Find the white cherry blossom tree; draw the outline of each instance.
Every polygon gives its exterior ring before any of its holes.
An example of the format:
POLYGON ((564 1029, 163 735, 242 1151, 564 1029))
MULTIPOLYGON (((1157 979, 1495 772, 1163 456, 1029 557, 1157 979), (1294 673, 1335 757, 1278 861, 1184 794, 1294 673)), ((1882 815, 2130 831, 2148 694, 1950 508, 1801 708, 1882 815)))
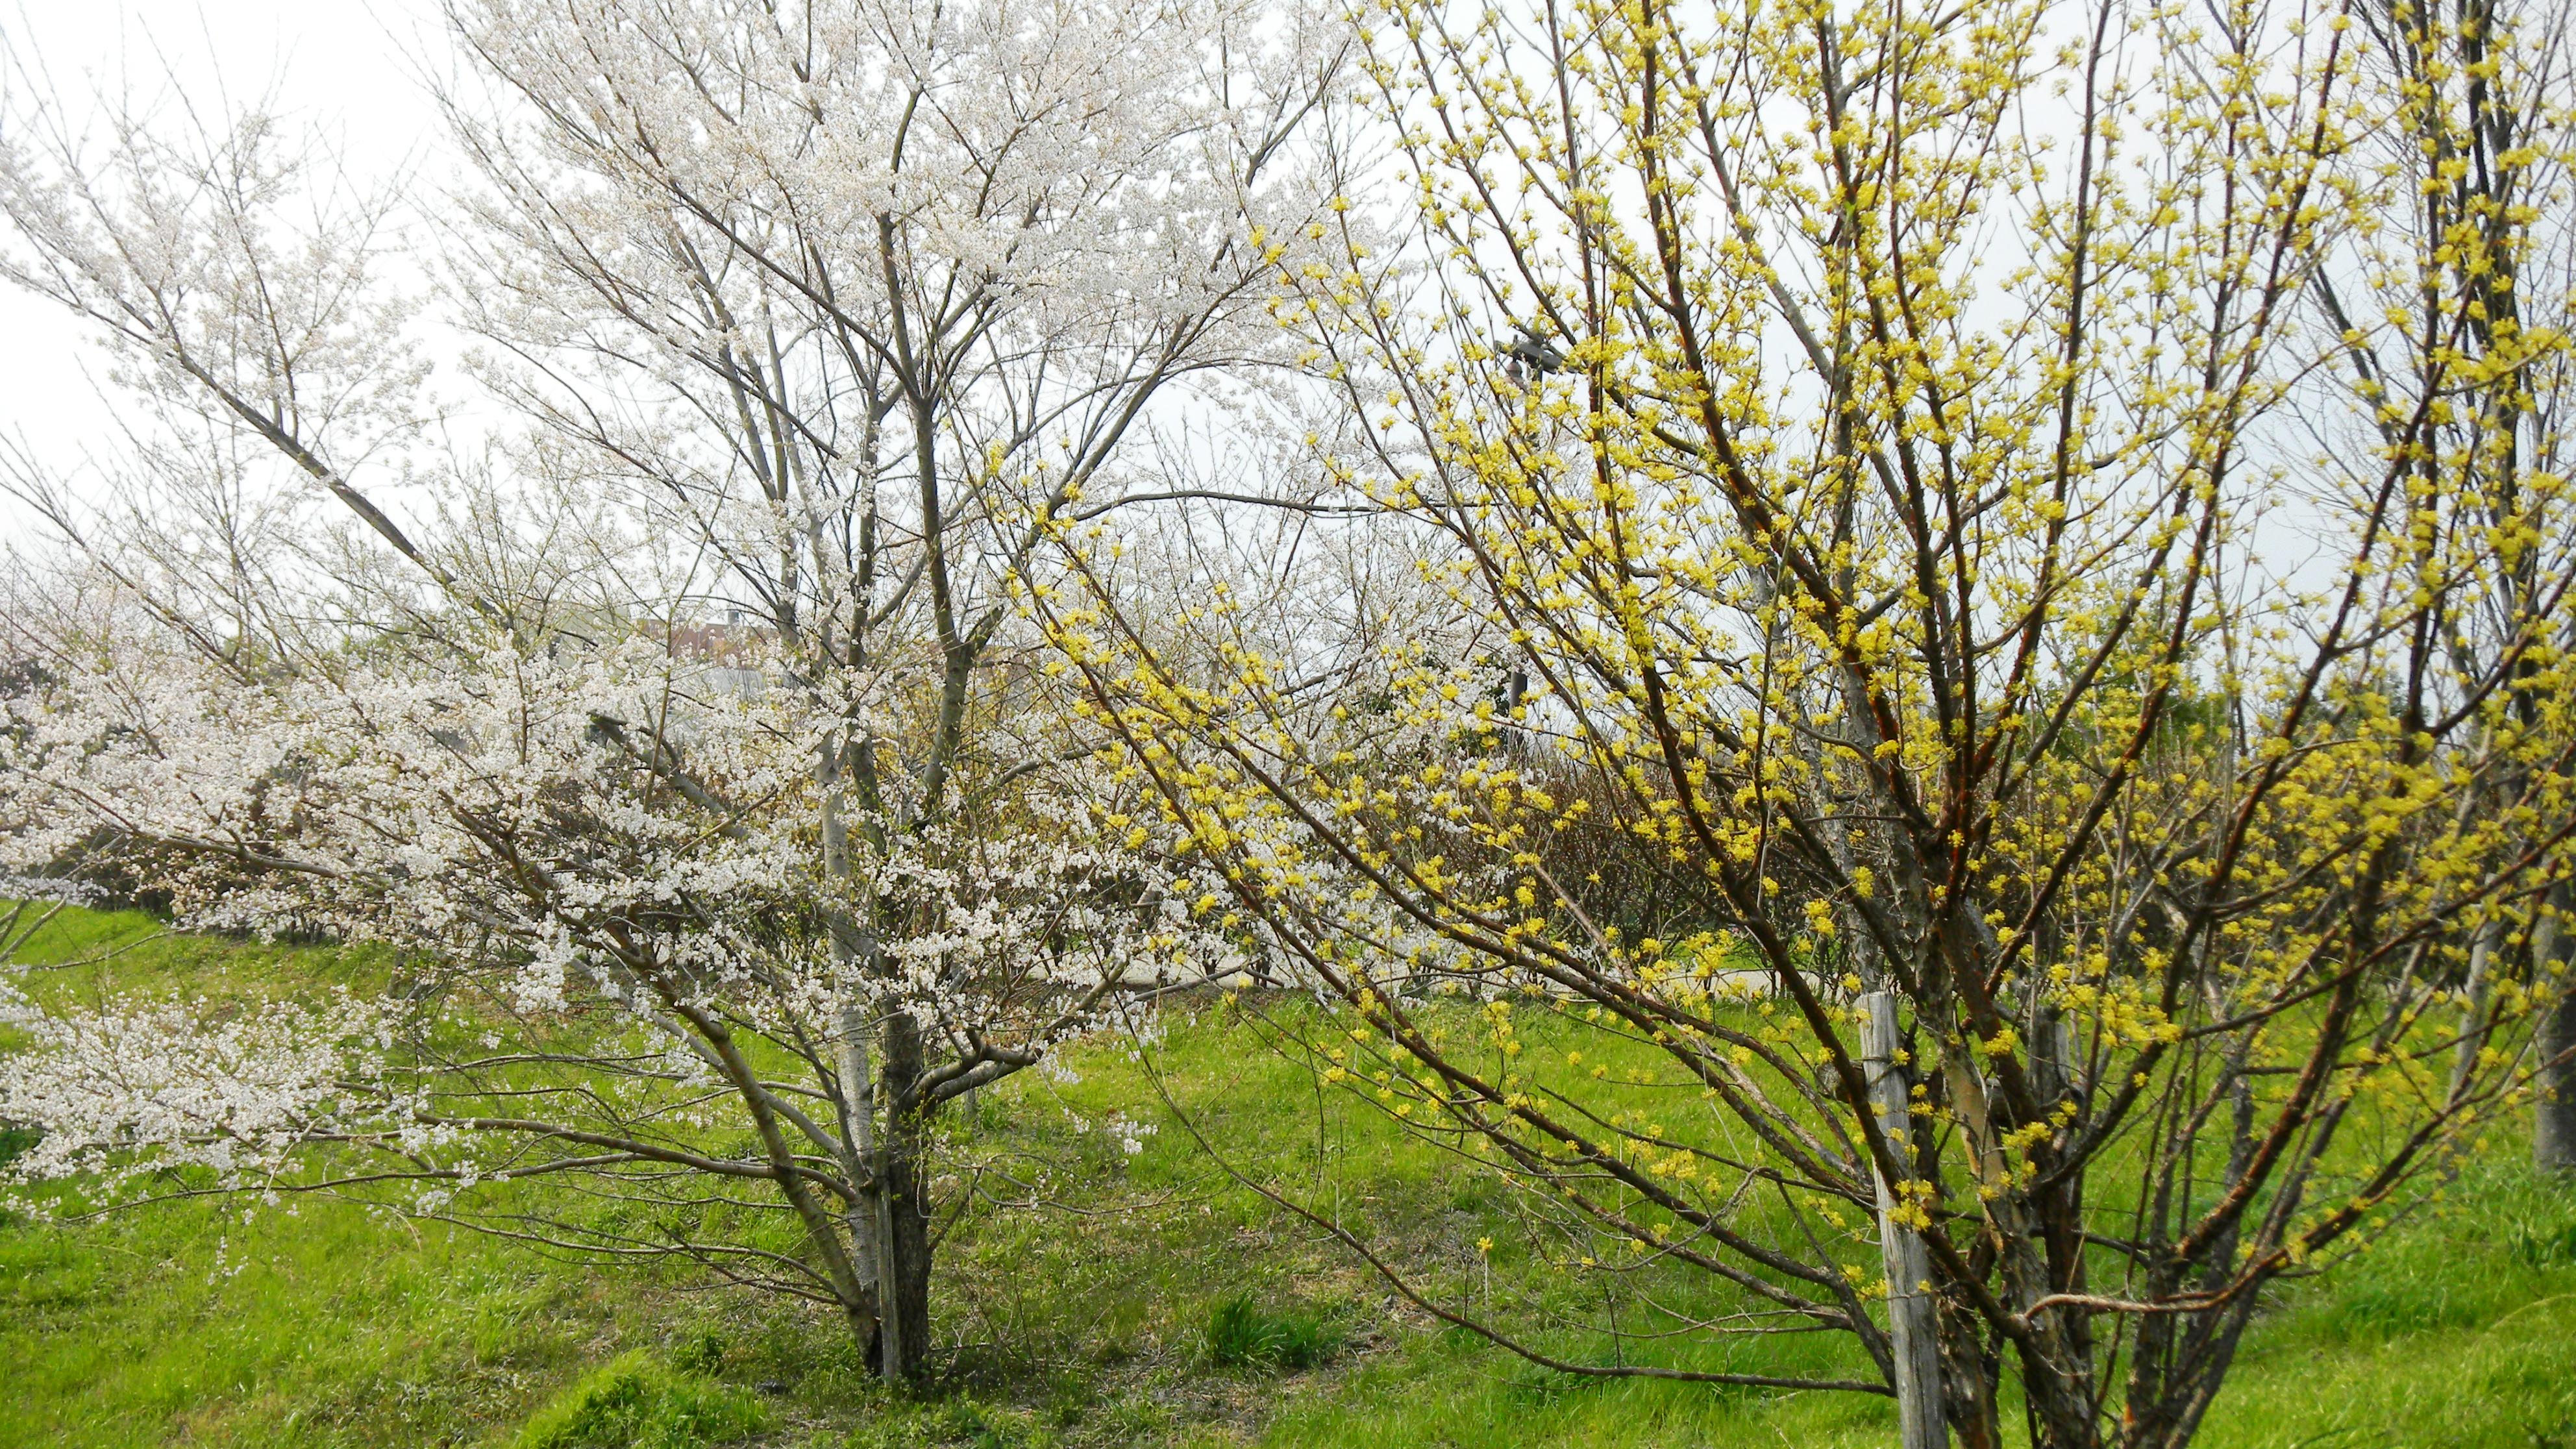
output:
POLYGON ((942 1104, 1030 1064, 1117 999, 1244 966, 1183 904, 1205 895, 1085 762, 1099 742, 1056 698, 1016 604, 1050 532, 1168 490, 1127 461, 1164 417, 1215 405, 1272 359, 1266 279, 1328 214, 1300 136, 1335 99, 1339 29, 1274 6, 1000 1, 949 6, 456 0, 445 13, 464 77, 443 97, 469 180, 434 208, 341 185, 266 115, 113 121, 93 137, 50 102, 22 105, 0 134, 0 272, 96 322, 143 420, 95 474, 71 482, 15 455, 8 479, 81 559, 90 602, 37 586, 13 596, 0 826, 20 867, 110 863, 144 875, 199 923, 397 942, 410 975, 393 994, 209 1019, 184 1003, 138 1000, 39 1021, 0 1085, 0 1114, 46 1128, 21 1177, 83 1173, 108 1198, 185 1166, 192 1191, 410 1191, 410 1206, 611 1255, 684 1254, 735 1278, 835 1304, 886 1375, 917 1373, 930 1344, 927 1143, 942 1104), (646 1211, 577 1222, 527 1217, 490 1180, 566 1172, 601 1180, 646 1211), (441 425, 416 318, 467 334, 476 443, 441 425))

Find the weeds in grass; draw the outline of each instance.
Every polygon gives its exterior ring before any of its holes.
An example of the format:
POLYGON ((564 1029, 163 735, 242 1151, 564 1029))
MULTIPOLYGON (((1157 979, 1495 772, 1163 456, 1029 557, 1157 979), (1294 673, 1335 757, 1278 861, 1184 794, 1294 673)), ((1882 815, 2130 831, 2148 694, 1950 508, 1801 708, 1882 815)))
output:
POLYGON ((722 1370, 726 1355, 726 1343, 723 1335, 711 1328, 701 1328, 683 1336, 671 1352, 671 1364, 682 1373, 712 1377, 722 1370))
POLYGON ((905 1411, 893 1408, 853 1433, 847 1442, 850 1449, 1035 1449, 1054 1443, 1054 1437, 1033 1423, 1028 1415, 990 1406, 962 1396, 905 1411))
POLYGON ((515 1449, 692 1449, 746 1439, 767 1427, 768 1416, 760 1404, 742 1391, 663 1367, 640 1353, 626 1354, 584 1378, 531 1419, 515 1440, 515 1449))
POLYGON ((2542 1218, 2523 1218, 2509 1224, 2506 1231, 2507 1244, 2514 1257, 2526 1267, 2534 1269, 2576 1265, 2576 1216, 2563 1216, 2553 1220, 2542 1218))
POLYGON ((1211 1312, 1204 1332, 1209 1360, 1224 1366, 1274 1366, 1295 1369, 1310 1368, 1329 1355, 1337 1336, 1320 1315, 1297 1309, 1275 1314, 1264 1310, 1248 1292, 1222 1300, 1211 1312))

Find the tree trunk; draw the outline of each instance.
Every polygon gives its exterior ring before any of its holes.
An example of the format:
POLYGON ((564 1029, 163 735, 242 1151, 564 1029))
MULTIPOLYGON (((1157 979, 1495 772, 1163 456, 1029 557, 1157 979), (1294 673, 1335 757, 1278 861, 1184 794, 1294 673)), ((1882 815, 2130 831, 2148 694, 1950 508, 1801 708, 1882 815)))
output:
MULTIPOLYGON (((1884 1270, 1889 1283, 1888 1316, 1903 1449, 1946 1449, 1948 1438, 1943 1416, 1937 1306, 1930 1290, 1931 1267, 1927 1248, 1916 1231, 1895 1218, 1899 1197, 1884 1176, 1875 1173, 1884 1270)), ((1863 1059, 1873 1113, 1901 1161, 1911 1161, 1907 1079, 1895 1060, 1899 1040, 1897 999, 1891 992, 1877 991, 1863 997, 1863 1059)))
POLYGON ((2535 934, 2531 953, 2540 968, 2540 985, 2559 994, 2540 1017, 2540 1100, 2532 1111, 2532 1163, 2546 1173, 2576 1173, 2576 982, 2568 971, 2568 946, 2576 943, 2576 935, 2549 919, 2535 934))
POLYGON ((2468 1003, 2463 1007, 2460 1039, 2455 1050, 2449 1096, 2456 1099, 2473 1080, 2480 1053, 2486 1043, 2486 1022, 2490 1001, 2489 982, 2494 949, 2502 927, 2493 921, 2480 926, 2475 936, 2464 988, 2468 1003))
POLYGON ((1935 1299, 1941 1331, 1942 1397, 1945 1422, 1962 1449, 2003 1449, 2004 1439, 1997 1397, 2001 1366, 1999 1355, 1986 1340, 1982 1320, 1973 1308, 1955 1298, 1935 1299))
POLYGON ((2534 1161, 2545 1172, 2576 1172, 2576 988, 2569 969, 2570 947, 2576 947, 2576 932, 2570 932, 2560 918, 2575 902, 2576 892, 2563 885, 2550 892, 2551 915, 2545 917, 2533 933, 2534 983, 2541 990, 2557 993, 2557 999, 2545 1008, 2538 1034, 2541 1094, 2535 1110, 2534 1161))
MULTIPOLYGON (((839 1062, 851 1180, 864 1183, 877 1160, 874 1121, 876 1097, 868 1043, 869 1025, 864 1008, 852 1001, 840 1008, 841 1053, 839 1062)), ((879 1268, 886 1236, 882 1228, 881 1195, 863 1192, 846 1214, 852 1245, 852 1257, 862 1286, 870 1296, 868 1321, 860 1345, 873 1361, 877 1354, 883 1296, 879 1268)))
POLYGON ((886 1018, 882 1031, 886 1100, 889 1104, 886 1134, 879 1153, 879 1213, 883 1252, 879 1260, 881 1343, 878 1372, 888 1380, 911 1380, 922 1372, 930 1329, 928 1294, 931 1260, 929 1217, 922 1158, 927 1136, 928 1107, 912 1100, 924 1067, 918 1026, 907 1013, 897 1012, 886 1018))

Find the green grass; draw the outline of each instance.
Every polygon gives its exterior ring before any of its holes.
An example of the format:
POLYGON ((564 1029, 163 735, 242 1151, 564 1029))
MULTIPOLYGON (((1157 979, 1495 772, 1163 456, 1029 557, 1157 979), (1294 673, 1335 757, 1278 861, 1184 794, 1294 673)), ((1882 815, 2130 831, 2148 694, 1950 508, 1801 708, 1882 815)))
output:
POLYGON ((2432 1211, 2404 1226, 2326 1280, 2292 1290, 2281 1312, 2261 1326, 2201 1442, 2213 1449, 2261 1446, 2509 1446, 2513 1449, 2576 1447, 2576 1182, 2542 1180, 2521 1165, 2519 1142, 2459 1180, 2432 1211))
MULTIPOLYGON (((943 1199, 973 1204, 942 1246, 936 1282, 937 1383, 922 1397, 892 1397, 867 1379, 847 1338, 822 1311, 720 1291, 672 1271, 594 1269, 466 1231, 319 1200, 251 1213, 213 1201, 172 1204, 81 1225, 0 1223, 0 1446, 671 1446, 725 1443, 865 1449, 1039 1449, 1043 1446, 1487 1446, 1884 1445, 1893 1435, 1886 1400, 1551 1375, 1395 1302, 1383 1283, 1321 1234, 1235 1185, 1202 1154, 1125 1049, 1105 1043, 1070 1055, 1078 1082, 1028 1072, 990 1091, 956 1130, 943 1199), (1132 1156, 1099 1127, 1115 1112, 1159 1127, 1132 1156)), ((2516 1140, 2502 1139, 2437 1203, 2329 1277, 2292 1286, 2258 1325, 2201 1441, 2215 1449, 2382 1445, 2576 1449, 2576 1184, 2535 1180, 2516 1140)), ((1159 1061, 1164 1086, 1245 1171, 1296 1188, 1444 1294, 1568 1293, 1512 1236, 1512 1206, 1490 1181, 1260 1048, 1249 1029, 1215 1010, 1173 1022, 1159 1061)), ((393 955, 160 937, 143 917, 73 913, 43 943, 56 960, 117 952, 100 964, 37 975, 34 988, 58 1001, 179 988, 223 994, 399 978, 393 955)), ((1846 1368, 1839 1344, 1768 1339, 1766 1367, 1846 1368)), ((1747 1348, 1682 1342, 1664 1349, 1678 1362, 1746 1362, 1747 1348)), ((1567 1330, 1549 1345, 1579 1359, 1614 1351, 1567 1330)))
POLYGON ((641 1352, 629 1352, 588 1374, 530 1419, 513 1441, 512 1449, 687 1449, 738 1442, 762 1431, 770 1417, 750 1394, 668 1366, 641 1352))
POLYGON ((1322 1362, 1337 1345, 1338 1335, 1321 1314, 1308 1310, 1270 1311, 1260 1304, 1251 1293, 1241 1293, 1220 1302, 1209 1316, 1205 1337, 1210 1360, 1225 1366, 1274 1366, 1298 1369, 1311 1368, 1322 1362))
POLYGON ((212 1203, 174 1204, 87 1227, 0 1227, 0 1351, 9 1362, 9 1392, 0 1395, 0 1444, 86 1446, 198 1443, 373 1444, 474 1442, 492 1425, 522 1417, 552 1384, 606 1353, 623 1338, 618 1319, 640 1284, 608 1292, 499 1242, 440 1227, 413 1228, 345 1205, 305 1202, 294 1217, 264 1212, 246 1222, 212 1203))

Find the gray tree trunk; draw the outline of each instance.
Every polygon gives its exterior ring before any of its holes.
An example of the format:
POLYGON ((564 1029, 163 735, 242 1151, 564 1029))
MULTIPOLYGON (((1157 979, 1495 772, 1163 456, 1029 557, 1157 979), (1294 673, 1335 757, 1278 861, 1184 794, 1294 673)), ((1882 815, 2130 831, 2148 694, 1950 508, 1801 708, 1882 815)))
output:
POLYGON ((2535 1110, 2534 1161, 2542 1171, 2576 1173, 2576 971, 2570 970, 2571 947, 2576 947, 2576 934, 2567 930, 2561 918, 2576 902, 2576 891, 2562 885, 2550 893, 2549 903, 2554 909, 2533 932, 2534 985, 2559 995, 2544 1011, 2537 1034, 2542 1092, 2535 1110))
MULTIPOLYGON (((1929 1251, 1915 1231, 1894 1219, 1897 1197, 1884 1175, 1875 1173, 1884 1270, 1889 1284, 1888 1313, 1903 1449, 1946 1449, 1947 1435, 1942 1409, 1937 1304, 1929 1289, 1929 1251)), ((1906 1075, 1895 1062, 1899 1039, 1898 1006, 1895 994, 1879 990, 1862 997, 1863 1064, 1874 1114, 1901 1159, 1911 1162, 1911 1130, 1906 1075)))
POLYGON ((2502 928, 2495 921, 2481 925, 2474 938, 2464 991, 2468 999, 2462 1011, 2460 1039, 2455 1050, 2449 1095, 2456 1098, 2473 1080, 2480 1054, 2487 1041, 2487 1016, 2490 1003, 2489 981, 2495 945, 2502 928))
POLYGON ((928 1292, 932 1253, 922 1157, 927 1135, 927 1105, 909 1102, 922 1074, 923 1058, 918 1026, 909 1014, 898 1012, 886 1017, 882 1030, 887 1130, 878 1155, 878 1190, 875 1195, 882 1237, 880 1268, 881 1376, 891 1380, 917 1378, 924 1366, 930 1330, 928 1292))
MULTIPOLYGON (((839 1011, 841 1077, 854 1181, 865 1181, 876 1171, 875 1092, 869 1045, 870 1024, 862 1006, 846 1002, 839 1011)), ((883 1193, 864 1190, 846 1214, 852 1245, 852 1257, 862 1285, 871 1296, 880 1345, 884 1335, 883 1245, 888 1237, 883 1193)))

